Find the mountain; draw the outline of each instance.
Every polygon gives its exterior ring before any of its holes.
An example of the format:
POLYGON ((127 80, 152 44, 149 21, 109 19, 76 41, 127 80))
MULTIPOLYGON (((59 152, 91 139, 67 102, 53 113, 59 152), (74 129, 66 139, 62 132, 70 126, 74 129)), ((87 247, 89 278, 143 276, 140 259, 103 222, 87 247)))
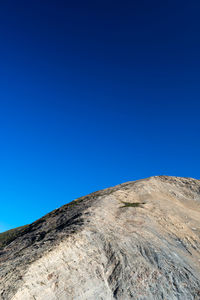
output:
POLYGON ((7 300, 107 300, 113 299, 126 300, 132 299, 143 300, 153 300, 158 299, 169 300, 178 299, 183 300, 200 299, 200 181, 195 179, 163 176, 158 176, 122 184, 80 198, 53 211, 40 219, 29 225, 11 230, 0 234, 0 299, 7 300))

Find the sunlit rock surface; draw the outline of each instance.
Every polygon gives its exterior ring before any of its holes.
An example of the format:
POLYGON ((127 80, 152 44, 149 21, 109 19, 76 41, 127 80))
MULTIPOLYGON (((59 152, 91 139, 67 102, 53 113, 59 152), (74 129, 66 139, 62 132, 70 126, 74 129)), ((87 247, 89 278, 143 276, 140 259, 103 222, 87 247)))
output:
POLYGON ((162 299, 169 300, 178 299, 183 300, 200 299, 200 181, 189 178, 158 176, 123 184, 85 196, 52 212, 34 223, 25 227, 17 229, 9 234, 0 235, 0 299, 5 300, 77 300, 130 299, 147 300, 162 299))

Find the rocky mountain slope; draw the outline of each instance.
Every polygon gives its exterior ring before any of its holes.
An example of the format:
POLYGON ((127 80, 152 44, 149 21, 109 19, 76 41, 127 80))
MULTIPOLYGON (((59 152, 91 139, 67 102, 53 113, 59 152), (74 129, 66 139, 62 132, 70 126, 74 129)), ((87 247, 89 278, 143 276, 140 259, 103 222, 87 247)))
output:
POLYGON ((0 235, 0 299, 5 300, 82 300, 109 300, 118 299, 123 300, 134 299, 141 300, 162 299, 169 300, 178 299, 183 300, 200 299, 200 181, 196 179, 161 176, 158 176, 123 184, 82 197, 50 213, 32 224, 4 233, 0 235))

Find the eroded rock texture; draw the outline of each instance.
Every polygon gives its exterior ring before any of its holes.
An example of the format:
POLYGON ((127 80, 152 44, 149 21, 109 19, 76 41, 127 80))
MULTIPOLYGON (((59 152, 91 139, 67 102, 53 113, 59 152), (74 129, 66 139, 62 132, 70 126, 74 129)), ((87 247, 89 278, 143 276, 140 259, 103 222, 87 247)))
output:
POLYGON ((0 300, 71 300, 93 300, 116 299, 123 300, 134 299, 141 300, 162 299, 169 300, 178 299, 183 300, 200 299, 200 181, 188 178, 158 176, 134 182, 130 182, 83 197, 54 211, 30 225, 18 229, 8 237, 0 235, 0 300))

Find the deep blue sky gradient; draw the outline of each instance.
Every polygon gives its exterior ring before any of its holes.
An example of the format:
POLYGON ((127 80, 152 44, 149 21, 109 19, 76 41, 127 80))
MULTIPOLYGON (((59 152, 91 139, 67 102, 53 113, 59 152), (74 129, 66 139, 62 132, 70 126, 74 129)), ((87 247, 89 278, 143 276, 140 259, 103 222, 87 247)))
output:
POLYGON ((194 1, 54 1, 19 1, 10 0, 0 3, 0 169, 0 231, 32 222, 48 212, 78 197, 100 189, 128 181, 161 174, 199 178, 200 162, 200 23, 200 1, 194 1))

